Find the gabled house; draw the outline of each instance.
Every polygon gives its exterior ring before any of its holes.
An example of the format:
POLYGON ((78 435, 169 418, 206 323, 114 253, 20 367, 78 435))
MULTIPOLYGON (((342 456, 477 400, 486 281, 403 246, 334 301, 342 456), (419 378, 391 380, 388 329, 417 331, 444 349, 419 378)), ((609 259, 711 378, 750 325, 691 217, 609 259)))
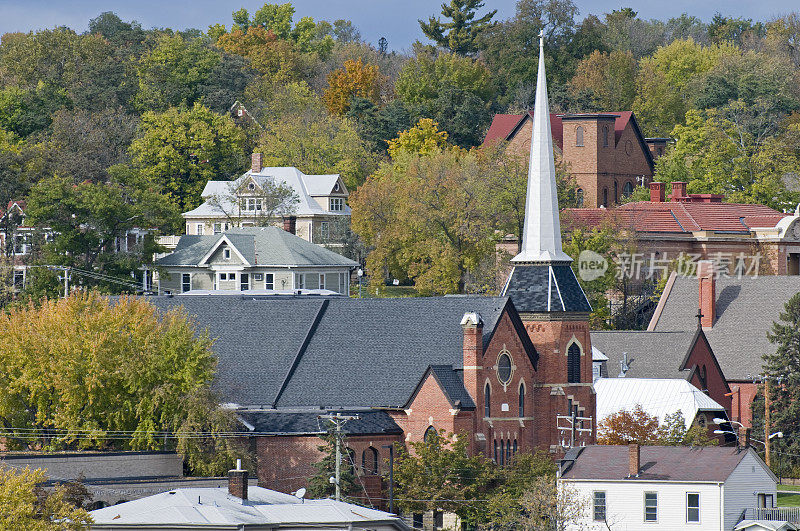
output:
POLYGON ((186 235, 181 237, 174 251, 156 261, 158 292, 172 294, 206 290, 217 291, 243 291, 291 292, 295 290, 321 290, 348 295, 350 273, 357 263, 323 247, 309 242, 278 227, 269 226, 231 229, 220 234, 204 236, 186 235))
POLYGON ((253 153, 251 169, 234 181, 209 181, 202 192, 203 204, 193 210, 183 213, 187 235, 210 235, 222 233, 231 228, 281 224, 286 220, 291 231, 309 242, 327 243, 337 229, 334 225, 338 222, 349 223, 350 209, 346 203, 349 193, 339 175, 307 175, 293 167, 262 167, 260 153, 253 153), (274 188, 281 186, 290 188, 296 196, 298 203, 288 206, 274 204, 274 188))
POLYGON ((570 450, 561 462, 559 473, 559 485, 571 492, 571 496, 581 502, 583 510, 578 524, 567 528, 596 530, 619 529, 695 529, 729 531, 748 515, 758 514, 757 508, 768 509, 775 508, 777 479, 752 448, 657 446, 641 446, 633 444, 628 446, 590 446, 570 450))

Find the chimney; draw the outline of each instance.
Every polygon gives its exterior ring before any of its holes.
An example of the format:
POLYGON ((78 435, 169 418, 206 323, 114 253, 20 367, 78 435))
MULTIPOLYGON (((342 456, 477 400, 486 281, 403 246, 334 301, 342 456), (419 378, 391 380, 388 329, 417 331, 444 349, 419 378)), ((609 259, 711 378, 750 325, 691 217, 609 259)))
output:
POLYGON ((246 500, 248 492, 248 472, 241 469, 241 460, 237 458, 236 469, 232 470, 229 470, 228 477, 229 482, 228 487, 229 494, 242 500, 246 500))
POLYGON ((687 199, 687 183, 680 181, 672 182, 672 193, 671 197, 672 201, 679 201, 687 199))
POLYGON ((478 404, 483 402, 480 400, 481 392, 479 378, 479 373, 482 361, 483 351, 483 323, 480 315, 475 312, 466 312, 463 317, 461 323, 463 331, 463 374, 464 386, 473 399, 478 404))
POLYGON ((699 307, 701 316, 700 321, 700 325, 705 329, 713 327, 715 320, 715 274, 713 261, 707 260, 698 261, 697 269, 699 288, 699 307))
POLYGON ((640 444, 629 444, 629 477, 634 477, 638 476, 640 468, 640 444))
POLYGON ((296 220, 297 220, 296 216, 286 216, 283 221, 283 229, 287 232, 292 234, 296 234, 296 220))
POLYGON ((739 428, 739 442, 743 449, 750 448, 751 429, 743 426, 739 428))
POLYGON ((253 153, 251 157, 251 173, 257 173, 261 172, 262 168, 262 153, 253 153))
POLYGON ((655 203, 656 202, 665 202, 665 183, 661 182, 651 182, 649 186, 650 186, 650 201, 655 203))

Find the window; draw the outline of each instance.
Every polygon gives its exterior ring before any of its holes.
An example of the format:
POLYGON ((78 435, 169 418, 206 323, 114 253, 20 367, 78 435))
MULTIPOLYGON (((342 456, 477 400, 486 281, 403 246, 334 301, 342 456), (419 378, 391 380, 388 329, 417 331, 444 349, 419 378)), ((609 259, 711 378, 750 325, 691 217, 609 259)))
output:
POLYGON ((497 366, 497 376, 499 381, 505 385, 510 381, 512 372, 512 365, 510 356, 503 350, 498 359, 497 366))
POLYGON ((626 182, 623 186, 623 197, 625 197, 630 196, 633 192, 633 186, 631 182, 626 182))
POLYGON ((433 426, 429 426, 426 430, 424 434, 424 441, 429 443, 433 441, 437 436, 438 435, 436 430, 433 426))
POLYGON ((320 273, 319 276, 319 289, 325 289, 325 275, 324 273, 320 273))
POLYGON ((237 115, 238 117, 242 117, 243 115, 243 111, 240 107, 238 110, 237 108, 237 115))
POLYGON ((567 360, 567 383, 580 383, 581 381, 580 367, 581 357, 580 347, 576 343, 572 343, 568 349, 567 360))
POLYGON ((329 222, 325 221, 324 221, 320 223, 320 235, 323 242, 327 240, 329 236, 329 222))
POLYGON ((758 493, 758 508, 773 508, 773 494, 758 493))
POLYGON ((576 199, 577 207, 581 209, 584 205, 584 192, 582 188, 578 188, 576 192, 576 199))
POLYGON ((644 495, 644 522, 657 522, 657 493, 653 492, 646 492, 644 495))
POLYGON ((14 270, 13 277, 13 285, 15 289, 20 289, 24 288, 25 271, 21 270, 14 270))
POLYGON ((617 203, 618 201, 618 182, 616 181, 614 181, 614 202, 617 203))
POLYGON ((518 407, 519 411, 519 417, 524 417, 525 411, 525 387, 524 383, 520 383, 519 392, 519 403, 518 407))
POLYGON ((488 419, 491 415, 491 389, 489 383, 486 383, 485 387, 484 406, 485 411, 484 412, 484 417, 488 419))
POLYGON ((213 233, 216 234, 220 234, 222 231, 222 224, 220 223, 214 223, 213 226, 213 233))
POLYGON ((605 521, 606 517, 606 495, 605 491, 595 491, 593 495, 593 521, 605 521))
POLYGON ((297 273, 295 279, 295 285, 296 289, 305 289, 305 274, 301 273, 297 273))
POLYGON ((578 126, 576 130, 576 146, 580 147, 584 146, 584 130, 582 126, 578 126))
POLYGON ((242 291, 246 291, 250 289, 249 274, 250 273, 241 273, 240 276, 240 290, 242 291))
POLYGON ((265 280, 265 288, 266 290, 270 290, 274 289, 274 274, 270 273, 266 273, 264 278, 265 280))
POLYGON ((223 250, 223 256, 225 260, 229 260, 231 257, 231 253, 230 249, 227 249, 227 248, 223 250))
POLYGON ((197 235, 203 235, 204 232, 202 223, 198 223, 195 228, 196 232, 194 233, 197 235))
POLYGON ((603 147, 608 147, 609 145, 608 137, 609 133, 609 127, 604 125, 603 130, 603 147))
POLYGON ((517 440, 515 439, 514 438, 513 445, 513 454, 516 454, 518 450, 517 440))
POLYGON ((608 207, 608 190, 609 189, 605 188, 603 190, 603 201, 602 205, 606 207, 608 207))
POLYGON ((336 197, 330 197, 329 200, 329 211, 343 211, 344 199, 336 197))
POLYGON ((435 510, 433 514, 434 526, 435 529, 443 529, 444 525, 443 524, 443 511, 435 510))
POLYGON ((495 464, 498 464, 499 463, 498 458, 498 445, 497 440, 494 440, 494 459, 495 464))
POLYGON ((242 210, 248 212, 257 212, 262 210, 262 198, 242 198, 242 210))
POLYGON ((500 460, 499 464, 502 466, 505 465, 505 441, 501 439, 500 442, 500 460))
POLYGON ((511 441, 507 439, 506 444, 506 458, 505 460, 506 464, 510 464, 511 460, 512 450, 511 441))
POLYGON ((249 182, 251 183, 248 183, 248 190, 252 191, 255 190, 255 184, 253 182, 249 182))
POLYGON ((182 292, 186 292, 191 291, 191 275, 188 273, 183 273, 181 276, 181 288, 182 292))
POLYGON ((362 452, 362 468, 365 475, 374 475, 378 474, 379 464, 379 452, 373 447, 369 447, 362 452))
POLYGON ((423 529, 424 525, 424 514, 422 513, 414 513, 412 522, 414 530, 415 529, 423 529))
POLYGON ((334 184, 333 191, 335 192, 339 192, 340 190, 340 185, 338 181, 334 184))
POLYGON ((262 273, 253 273, 253 280, 256 281, 262 281, 264 278, 264 274, 262 273))
POLYGON ((689 522, 700 523, 700 508, 699 493, 687 493, 686 498, 687 513, 686 514, 686 521, 689 522))
POLYGON ((228 274, 226 273, 220 273, 219 276, 220 281, 227 281, 228 279, 228 274))

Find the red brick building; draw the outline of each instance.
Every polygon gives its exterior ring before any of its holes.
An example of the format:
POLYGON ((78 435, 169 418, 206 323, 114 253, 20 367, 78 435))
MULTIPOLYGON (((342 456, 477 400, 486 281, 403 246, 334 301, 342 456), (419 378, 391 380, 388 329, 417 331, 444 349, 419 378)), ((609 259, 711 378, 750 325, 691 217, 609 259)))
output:
MULTIPOLYGON (((566 164, 577 183, 579 200, 586 207, 614 206, 624 196, 630 193, 638 185, 646 185, 653 178, 654 160, 664 152, 668 139, 661 138, 645 139, 639 128, 634 115, 630 110, 617 113, 591 113, 562 115, 550 114, 550 125, 556 156, 566 164)), ((508 141, 508 151, 524 156, 529 156, 533 121, 533 112, 523 114, 499 114, 495 116, 483 142, 508 141)))

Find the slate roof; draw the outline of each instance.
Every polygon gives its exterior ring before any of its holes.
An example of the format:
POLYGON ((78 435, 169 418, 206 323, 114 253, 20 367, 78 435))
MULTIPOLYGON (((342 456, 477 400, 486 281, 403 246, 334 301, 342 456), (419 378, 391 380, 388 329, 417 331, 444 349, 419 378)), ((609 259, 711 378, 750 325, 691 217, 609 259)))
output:
POLYGON ((474 410, 476 406, 473 399, 469 394, 464 385, 461 371, 455 369, 450 365, 433 365, 426 370, 413 393, 408 399, 405 405, 406 408, 413 402, 417 394, 430 375, 433 375, 437 383, 447 399, 451 407, 467 410, 474 410))
MULTIPOLYGON (((727 380, 749 380, 763 372, 762 354, 775 352, 776 346, 769 342, 766 335, 783 310, 787 300, 800 291, 800 276, 761 276, 757 277, 728 278, 720 277, 716 282, 716 321, 711 329, 705 330, 705 334, 727 380)), ((659 319, 650 325, 658 332, 695 329, 699 295, 698 279, 690 277, 677 276, 670 292, 665 294, 666 300, 659 319)))
POLYGON ((238 416, 253 428, 256 433, 272 435, 317 435, 327 432, 329 423, 325 420, 318 417, 323 414, 338 413, 345 415, 355 415, 360 418, 346 422, 342 429, 348 435, 367 435, 400 434, 404 431, 399 427, 387 412, 375 410, 339 410, 333 411, 323 410, 309 411, 275 410, 267 411, 258 410, 237 412, 238 416))
POLYGON ((622 480, 636 481, 638 480, 710 482, 725 482, 742 460, 753 449, 741 450, 729 447, 640 446, 640 474, 636 477, 629 477, 629 446, 593 445, 578 450, 570 456, 575 460, 562 474, 563 479, 622 480))
POLYGON ((681 370, 683 359, 691 347, 696 333, 696 319, 693 319, 695 328, 691 331, 676 331, 660 332, 625 330, 605 331, 591 331, 592 346, 607 356, 608 360, 601 376, 615 379, 620 373, 622 362, 626 354, 629 368, 625 376, 629 378, 657 378, 662 379, 689 378, 690 370, 681 370))
MULTIPOLYGON (((214 386, 224 402, 252 408, 347 408, 402 407, 414 391, 421 376, 431 365, 449 365, 459 372, 463 363, 463 332, 460 322, 465 312, 478 312, 484 321, 484 347, 488 344, 503 312, 507 311, 518 330, 524 330, 514 307, 506 297, 465 296, 393 299, 353 299, 341 297, 252 297, 232 295, 209 297, 148 297, 160 309, 183 306, 188 314, 216 340, 213 349, 219 361, 214 386)), ((534 362, 538 356, 524 331, 522 337, 534 362)))
POLYGON ((159 266, 197 266, 201 261, 223 238, 227 238, 251 266, 340 266, 357 267, 357 263, 319 245, 311 243, 278 227, 270 226, 266 227, 252 227, 231 229, 221 234, 205 236, 184 235, 180 238, 174 252, 156 261, 159 266))
POLYGON ((512 270, 502 294, 511 298, 517 310, 521 312, 592 312, 591 307, 570 266, 565 265, 515 265, 512 270))
POLYGON ((691 425, 699 411, 716 411, 725 416, 725 408, 687 381, 683 379, 623 378, 611 377, 598 379, 593 383, 596 394, 596 416, 598 424, 607 417, 622 410, 631 411, 638 405, 647 413, 663 422, 667 415, 682 411, 687 430, 691 425))
POLYGON ((569 227, 598 227, 605 223, 611 223, 620 227, 642 232, 689 233, 696 231, 711 231, 747 234, 754 228, 775 227, 779 221, 790 215, 781 213, 764 205, 730 203, 680 202, 669 201, 663 202, 640 201, 623 204, 614 209, 596 208, 572 208, 564 210, 564 224, 569 227))

